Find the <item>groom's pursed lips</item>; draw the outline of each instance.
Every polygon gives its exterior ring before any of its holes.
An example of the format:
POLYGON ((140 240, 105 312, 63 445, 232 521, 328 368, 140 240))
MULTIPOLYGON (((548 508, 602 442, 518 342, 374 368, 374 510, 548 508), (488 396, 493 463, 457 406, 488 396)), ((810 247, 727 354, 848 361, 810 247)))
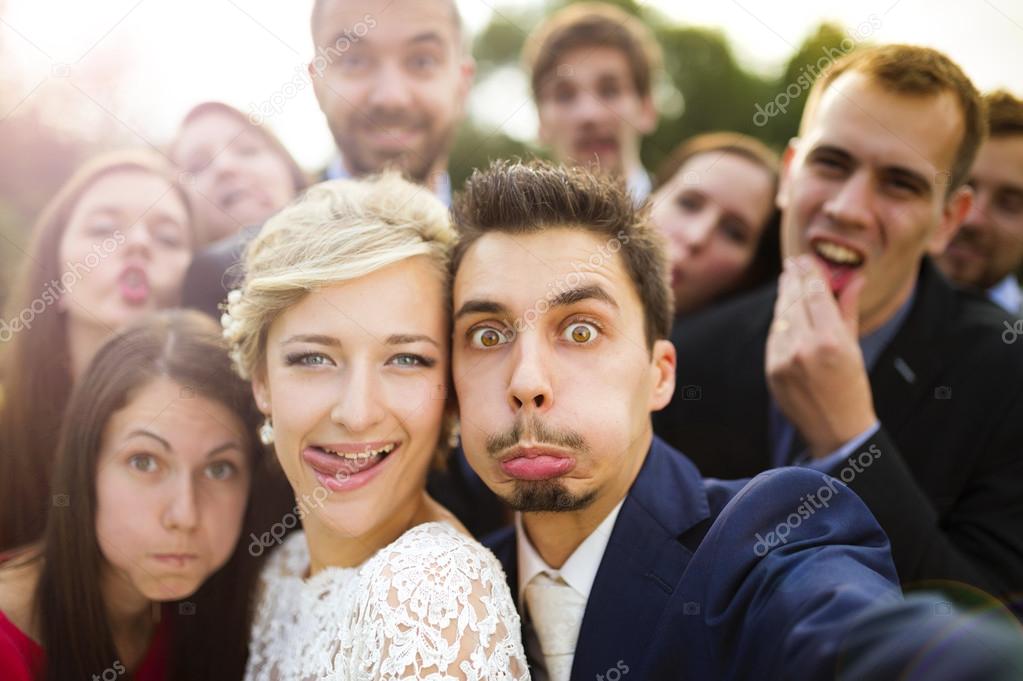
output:
POLYGON ((499 464, 503 472, 510 477, 519 480, 545 480, 560 477, 569 473, 575 468, 576 460, 572 453, 561 449, 542 446, 523 446, 519 445, 499 456, 499 464))
POLYGON ((568 450, 556 447, 538 444, 519 444, 496 455, 498 462, 504 462, 516 458, 534 458, 542 456, 546 456, 558 458, 567 458, 571 457, 575 454, 568 450))

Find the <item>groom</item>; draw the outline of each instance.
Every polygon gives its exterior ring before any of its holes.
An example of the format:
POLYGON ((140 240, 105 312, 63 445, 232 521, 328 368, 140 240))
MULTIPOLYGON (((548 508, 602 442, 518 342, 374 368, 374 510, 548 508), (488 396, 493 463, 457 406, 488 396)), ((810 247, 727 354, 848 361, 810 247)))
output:
POLYGON ((660 242, 623 189, 586 171, 545 165, 499 162, 472 176, 454 209, 461 240, 453 258, 453 368, 461 412, 462 442, 470 462, 489 487, 518 511, 515 526, 495 536, 490 546, 502 561, 523 618, 523 638, 536 680, 834 678, 838 651, 855 631, 852 621, 874 604, 899 603, 899 590, 886 537, 860 499, 839 481, 810 469, 771 470, 748 482, 704 479, 688 459, 653 436, 650 413, 668 404, 674 390, 676 356, 668 337, 672 308, 660 242))

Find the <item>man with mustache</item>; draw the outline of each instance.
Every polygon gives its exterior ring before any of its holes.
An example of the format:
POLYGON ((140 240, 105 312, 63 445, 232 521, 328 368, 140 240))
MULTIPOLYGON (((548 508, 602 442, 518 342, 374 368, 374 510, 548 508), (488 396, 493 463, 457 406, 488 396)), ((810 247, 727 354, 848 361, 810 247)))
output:
POLYGON ((388 167, 398 167, 411 179, 426 186, 450 204, 450 180, 447 174, 447 160, 458 123, 462 120, 475 69, 455 0, 398 0, 383 4, 369 0, 316 0, 312 15, 312 33, 317 52, 309 66, 314 92, 341 155, 326 169, 326 178, 356 177, 379 172, 388 167))
POLYGON ((667 338, 673 312, 661 239, 621 186, 584 168, 500 162, 474 174, 454 206, 461 239, 453 256, 453 370, 466 456, 488 486, 518 512, 515 524, 487 542, 501 560, 523 616, 523 633, 534 679, 772 679, 786 675, 809 679, 831 678, 838 645, 851 631, 853 619, 875 603, 897 603, 899 593, 886 539, 862 502, 842 484, 809 469, 769 472, 752 481, 705 481, 686 458, 653 435, 650 413, 667 405, 675 385, 675 350, 667 338))
POLYGON ((981 146, 970 173, 969 183, 975 194, 974 204, 948 248, 938 261, 938 265, 947 276, 960 285, 985 291, 990 299, 1011 314, 1017 316, 1023 315, 1023 296, 1017 274, 1023 266, 1023 102, 1005 91, 998 91, 985 96, 989 129, 989 137, 981 146))
POLYGON ((706 476, 748 477, 779 466, 801 465, 842 478, 865 502, 889 537, 900 580, 908 588, 938 581, 949 591, 976 594, 976 588, 1009 601, 1023 585, 1023 355, 1002 341, 1005 317, 996 307, 974 295, 954 290, 935 268, 930 257, 941 254, 971 207, 972 191, 964 184, 986 129, 980 97, 962 69, 932 48, 889 45, 857 51, 839 61, 813 85, 799 131, 784 154, 778 203, 783 212, 781 235, 785 267, 778 284, 684 321, 672 334, 679 356, 676 399, 654 419, 657 433, 689 455, 706 476))
POLYGON ((593 166, 626 182, 634 199, 640 203, 651 191, 651 179, 640 162, 640 143, 643 136, 654 131, 657 121, 657 112, 652 97, 653 83, 661 68, 661 53, 655 37, 639 19, 612 5, 590 2, 572 4, 554 14, 532 32, 523 49, 523 61, 530 78, 539 119, 539 136, 558 162, 570 165, 593 166))
POLYGON ((779 679, 882 681, 925 673, 930 681, 1010 681, 1023 673, 1023 644, 1017 622, 989 609, 963 614, 944 599, 925 593, 901 600, 885 535, 857 495, 836 479, 806 468, 769 471, 748 482, 703 479, 692 463, 653 434, 650 413, 666 405, 675 387, 675 349, 667 339, 673 311, 662 240, 620 185, 582 169, 501 162, 473 175, 454 209, 461 240, 453 255, 453 366, 465 451, 489 487, 518 511, 515 524, 486 540, 501 560, 522 614, 523 634, 533 680, 764 681, 779 679))
MULTIPOLYGON (((462 119, 475 68, 463 33, 464 29, 454 0, 396 0, 383 4, 369 0, 315 0, 311 18, 314 53, 308 65, 312 88, 340 154, 322 171, 320 180, 357 177, 397 168, 450 204, 451 186, 447 171, 448 156, 456 128, 462 119)), ((240 278, 231 268, 261 225, 250 225, 196 255, 185 281, 185 305, 219 317, 219 305, 240 278)))
MULTIPOLYGON (((372 0, 316 0, 310 17, 315 51, 308 68, 313 90, 340 153, 324 170, 320 179, 359 177, 395 168, 448 203, 451 199, 451 183, 446 169, 455 131, 463 116, 475 69, 455 0, 395 0, 383 3, 372 0)), ((185 278, 185 304, 219 318, 219 306, 241 278, 236 266, 245 247, 262 225, 253 225, 197 254, 185 278)), ((474 474, 459 451, 455 451, 446 470, 431 473, 430 492, 477 536, 503 524, 506 519, 499 504, 474 474)))

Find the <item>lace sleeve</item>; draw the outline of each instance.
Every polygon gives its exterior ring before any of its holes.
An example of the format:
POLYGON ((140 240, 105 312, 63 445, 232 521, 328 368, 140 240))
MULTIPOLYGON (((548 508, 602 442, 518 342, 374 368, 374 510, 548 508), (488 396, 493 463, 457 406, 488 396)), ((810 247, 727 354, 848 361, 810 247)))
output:
POLYGON ((529 681, 529 674, 521 642, 520 624, 501 565, 486 548, 445 525, 432 524, 415 528, 379 555, 366 583, 368 587, 362 614, 361 640, 353 651, 357 677, 383 681, 414 679, 434 681, 465 680, 529 681))

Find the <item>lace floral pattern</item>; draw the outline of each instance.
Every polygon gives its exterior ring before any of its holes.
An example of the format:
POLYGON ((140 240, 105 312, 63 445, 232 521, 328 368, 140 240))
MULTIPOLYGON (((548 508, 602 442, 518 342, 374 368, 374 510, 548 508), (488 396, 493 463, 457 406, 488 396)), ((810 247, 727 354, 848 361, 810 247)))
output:
POLYGON ((529 676, 520 637, 520 623, 501 565, 487 549, 446 523, 434 522, 415 526, 357 568, 327 568, 309 579, 302 579, 310 564, 304 534, 296 532, 270 557, 261 577, 261 596, 250 643, 250 657, 245 678, 250 681, 352 681, 423 679, 430 681, 463 680, 528 681, 529 676))

